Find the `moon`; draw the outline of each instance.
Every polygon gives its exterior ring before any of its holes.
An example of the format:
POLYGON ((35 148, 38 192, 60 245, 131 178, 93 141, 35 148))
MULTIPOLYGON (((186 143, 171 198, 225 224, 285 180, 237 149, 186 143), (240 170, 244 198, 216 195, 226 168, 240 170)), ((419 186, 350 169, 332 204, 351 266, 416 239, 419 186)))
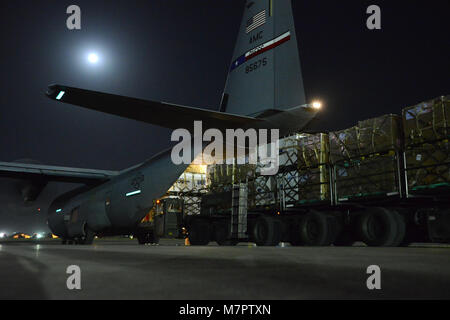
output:
POLYGON ((95 53, 90 53, 88 56, 88 61, 92 64, 96 64, 99 60, 99 58, 97 54, 95 53))

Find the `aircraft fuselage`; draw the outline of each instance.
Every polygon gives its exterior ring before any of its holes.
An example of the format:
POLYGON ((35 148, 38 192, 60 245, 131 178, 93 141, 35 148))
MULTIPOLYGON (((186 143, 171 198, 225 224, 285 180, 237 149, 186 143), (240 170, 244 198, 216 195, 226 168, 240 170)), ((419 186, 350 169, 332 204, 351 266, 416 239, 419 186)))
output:
POLYGON ((83 236, 87 227, 97 233, 107 230, 117 230, 118 234, 123 233, 123 229, 132 231, 149 211, 153 205, 153 201, 162 196, 186 169, 186 164, 174 165, 171 160, 171 153, 166 151, 157 155, 144 163, 113 178, 109 181, 99 186, 90 189, 87 187, 74 190, 55 199, 49 208, 48 225, 52 232, 62 238, 69 239, 83 236))

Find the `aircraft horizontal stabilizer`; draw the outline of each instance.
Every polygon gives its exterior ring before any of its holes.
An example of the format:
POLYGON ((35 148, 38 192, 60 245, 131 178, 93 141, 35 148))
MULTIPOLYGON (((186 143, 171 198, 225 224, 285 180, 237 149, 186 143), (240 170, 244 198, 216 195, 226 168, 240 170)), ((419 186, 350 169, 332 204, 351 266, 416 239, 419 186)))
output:
POLYGON ((230 114, 197 108, 183 106, 161 102, 150 101, 134 98, 59 85, 51 85, 46 93, 49 98, 59 101, 98 111, 152 124, 167 128, 173 129, 182 128, 191 129, 193 125, 194 121, 202 121, 203 129, 216 128, 221 130, 250 127, 257 127, 257 124, 263 120, 245 116, 230 114))

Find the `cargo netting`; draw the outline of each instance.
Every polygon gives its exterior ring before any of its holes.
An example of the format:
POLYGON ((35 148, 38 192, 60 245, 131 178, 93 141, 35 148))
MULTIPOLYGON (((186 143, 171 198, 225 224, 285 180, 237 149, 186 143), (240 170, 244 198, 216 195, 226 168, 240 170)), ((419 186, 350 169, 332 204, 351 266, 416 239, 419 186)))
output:
POLYGON ((450 122, 450 96, 442 96, 429 101, 421 103, 417 105, 403 109, 402 113, 405 141, 405 145, 408 146, 419 145, 428 142, 438 141, 448 139, 450 134, 450 130, 449 126, 450 122))

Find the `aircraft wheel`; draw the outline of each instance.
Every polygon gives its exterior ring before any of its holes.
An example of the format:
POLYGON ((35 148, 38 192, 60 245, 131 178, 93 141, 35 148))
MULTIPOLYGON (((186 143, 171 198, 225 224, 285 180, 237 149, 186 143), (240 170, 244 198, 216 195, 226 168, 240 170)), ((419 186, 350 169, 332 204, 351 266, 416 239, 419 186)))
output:
POLYGON ((77 244, 84 245, 92 245, 95 237, 95 232, 86 225, 85 226, 85 235, 79 238, 78 239, 77 244))
POLYGON ((159 236, 157 235, 155 230, 154 230, 150 232, 149 232, 147 236, 147 240, 148 242, 146 243, 153 244, 159 244, 159 240, 160 240, 159 236))
POLYGON ((258 246, 276 246, 281 240, 281 223, 272 217, 264 216, 260 216, 256 221, 254 225, 253 232, 253 238, 255 242, 258 246))
POLYGON ((146 238, 145 234, 138 234, 134 236, 137 238, 139 244, 142 245, 146 244, 146 238))
POLYGON ((361 217, 359 228, 363 242, 369 246, 394 246, 400 244, 399 240, 401 237, 399 233, 403 227, 403 238, 404 236, 404 224, 402 227, 396 211, 391 211, 381 207, 375 207, 371 208, 367 208, 367 212, 361 217))

